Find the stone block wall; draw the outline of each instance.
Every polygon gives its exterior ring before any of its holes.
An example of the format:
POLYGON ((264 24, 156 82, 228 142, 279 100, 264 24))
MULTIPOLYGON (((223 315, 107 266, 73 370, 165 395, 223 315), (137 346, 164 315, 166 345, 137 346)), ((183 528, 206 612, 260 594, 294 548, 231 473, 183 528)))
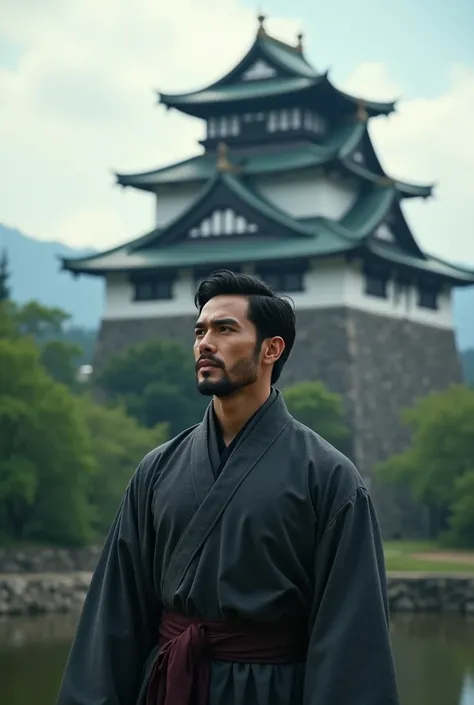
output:
MULTIPOLYGON (((83 604, 91 578, 91 573, 78 573, 58 574, 53 573, 40 575, 30 574, 0 576, 0 616, 5 615, 14 616, 39 614, 70 613, 79 611, 83 604)), ((388 594, 391 613, 405 612, 414 613, 454 613, 474 615, 474 577, 463 576, 407 575, 388 575, 388 594)))

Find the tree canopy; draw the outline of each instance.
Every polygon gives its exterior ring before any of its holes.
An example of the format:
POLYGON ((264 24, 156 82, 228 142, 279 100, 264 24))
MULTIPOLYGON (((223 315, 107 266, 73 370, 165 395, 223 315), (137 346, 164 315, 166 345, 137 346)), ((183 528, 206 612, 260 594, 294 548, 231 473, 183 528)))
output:
POLYGON ((55 340, 54 335, 60 335, 67 316, 58 309, 48 309, 34 302, 24 307, 16 306, 9 301, 1 301, 0 306, 0 484, 0 537, 12 541, 35 541, 55 544, 78 545, 102 538, 110 525, 128 481, 143 456, 167 439, 167 426, 163 424, 149 428, 143 427, 120 407, 101 406, 85 394, 78 394, 74 360, 77 348, 65 340, 55 340))
POLYGON ((120 404, 143 425, 151 427, 161 422, 168 422, 170 435, 174 436, 185 428, 199 422, 209 400, 199 395, 196 388, 194 363, 191 352, 177 342, 166 340, 155 340, 144 343, 132 345, 123 352, 112 357, 102 372, 98 374, 96 382, 109 400, 120 404))
POLYGON ((340 449, 348 439, 349 432, 344 422, 342 412, 342 399, 337 395, 329 391, 322 382, 318 381, 300 382, 283 390, 283 395, 289 411, 298 421, 315 431, 331 444, 340 449))
POLYGON ((89 538, 89 510, 86 500, 86 489, 93 467, 90 443, 85 425, 75 400, 65 387, 55 382, 41 365, 38 351, 30 338, 8 339, 0 339, 0 425, 2 429, 0 451, 0 490, 1 514, 5 532, 15 539, 42 539, 54 542, 59 540, 69 543, 82 543, 89 538))
POLYGON ((412 443, 406 451, 391 458, 379 466, 377 473, 382 481, 397 484, 405 484, 410 488, 413 498, 429 508, 433 535, 444 532, 446 539, 457 544, 464 543, 474 546, 474 449, 474 390, 457 384, 444 392, 433 393, 422 399, 412 408, 404 412, 403 419, 412 431, 412 443))

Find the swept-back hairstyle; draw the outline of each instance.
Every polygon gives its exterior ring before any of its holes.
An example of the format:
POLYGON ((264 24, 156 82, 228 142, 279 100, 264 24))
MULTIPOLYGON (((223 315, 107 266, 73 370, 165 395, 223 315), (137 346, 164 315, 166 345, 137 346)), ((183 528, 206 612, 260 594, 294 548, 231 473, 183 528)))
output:
POLYGON ((272 372, 271 383, 275 384, 279 378, 292 349, 295 338, 295 314, 291 303, 285 298, 278 296, 270 286, 256 277, 250 275, 237 273, 227 270, 218 270, 201 282, 196 292, 194 299, 196 307, 200 313, 206 303, 217 296, 226 295, 239 295, 248 298, 248 318, 255 326, 257 333, 257 342, 259 349, 264 340, 271 337, 278 336, 284 340, 285 346, 283 353, 274 365, 272 372))

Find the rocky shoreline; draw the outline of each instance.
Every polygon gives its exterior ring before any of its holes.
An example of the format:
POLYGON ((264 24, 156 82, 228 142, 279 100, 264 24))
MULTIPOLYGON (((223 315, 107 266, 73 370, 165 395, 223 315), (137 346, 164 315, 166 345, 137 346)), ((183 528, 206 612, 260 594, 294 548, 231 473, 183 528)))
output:
MULTIPOLYGON (((91 572, 71 572, 62 574, 50 573, 35 574, 31 573, 0 575, 0 616, 32 615, 75 612, 81 609, 91 578, 91 572)), ((406 573, 388 575, 388 591, 391 613, 457 613, 474 615, 474 575, 451 575, 415 574, 406 573)))

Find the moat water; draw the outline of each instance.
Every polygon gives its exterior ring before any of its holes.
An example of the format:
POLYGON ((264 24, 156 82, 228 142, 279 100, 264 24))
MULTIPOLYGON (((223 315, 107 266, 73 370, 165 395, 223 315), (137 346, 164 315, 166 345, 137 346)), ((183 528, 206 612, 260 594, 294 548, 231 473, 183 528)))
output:
MULTIPOLYGON (((457 615, 394 615, 392 622, 392 638, 397 668, 402 705, 474 705, 474 619, 470 620, 457 615)), ((14 617, 0 620, 0 705, 54 705, 59 684, 76 624, 76 615, 54 616, 31 618, 14 617)))

